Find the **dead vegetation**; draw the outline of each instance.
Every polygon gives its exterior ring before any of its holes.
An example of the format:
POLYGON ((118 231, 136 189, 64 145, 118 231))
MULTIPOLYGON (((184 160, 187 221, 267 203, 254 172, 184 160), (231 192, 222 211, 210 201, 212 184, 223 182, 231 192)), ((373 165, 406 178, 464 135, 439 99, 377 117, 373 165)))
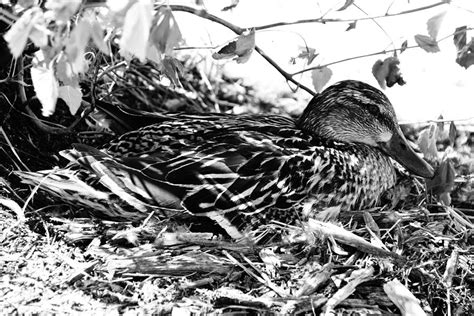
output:
MULTIPOLYGON (((117 80, 115 76, 96 84, 96 93, 83 108, 82 119, 72 127, 68 137, 58 137, 51 135, 37 124, 21 129, 15 128, 26 119, 12 101, 13 108, 3 99, 4 119, 2 148, 3 170, 0 251, 2 274, 0 285, 0 308, 5 313, 118 313, 137 314, 150 313, 203 314, 313 314, 334 315, 363 314, 443 315, 469 315, 473 309, 474 266, 472 212, 472 157, 456 160, 454 187, 449 191, 453 206, 443 206, 435 196, 426 197, 421 184, 416 185, 404 202, 393 208, 387 206, 362 212, 344 214, 336 221, 311 220, 300 227, 291 227, 281 223, 272 223, 249 234, 244 240, 233 242, 217 234, 193 232, 188 223, 171 220, 159 220, 152 215, 140 223, 118 222, 93 218, 94 210, 71 207, 49 197, 36 188, 27 187, 13 180, 9 171, 27 168, 33 170, 62 164, 51 154, 78 141, 100 146, 116 134, 138 126, 131 125, 130 115, 143 115, 142 111, 184 110, 189 111, 241 111, 243 106, 247 110, 282 112, 282 108, 272 107, 251 97, 252 90, 224 77, 209 80, 188 64, 189 71, 181 80, 185 89, 177 90, 161 85, 160 74, 145 66, 133 67, 117 80), (99 98, 122 106, 121 117, 111 117, 99 98), (44 160, 24 159, 35 156, 35 152, 43 152, 44 160), (107 88, 113 79, 115 86, 112 95, 107 88), (42 139, 55 140, 46 144, 36 145, 42 139), (21 144, 24 139, 29 139, 28 145, 21 144)), ((472 150, 470 135, 460 130, 456 136, 466 138, 462 145, 453 148, 463 157, 472 150)), ((62 112, 45 124, 59 128, 57 124, 69 124, 70 120, 62 112)))

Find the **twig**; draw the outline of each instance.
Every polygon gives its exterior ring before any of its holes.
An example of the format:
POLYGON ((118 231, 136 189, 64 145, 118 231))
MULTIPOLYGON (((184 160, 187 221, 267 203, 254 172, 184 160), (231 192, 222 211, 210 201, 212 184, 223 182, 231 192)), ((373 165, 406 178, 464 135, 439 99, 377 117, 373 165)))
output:
POLYGON ((399 12, 397 13, 389 14, 374 16, 363 17, 356 19, 342 19, 326 18, 322 17, 309 19, 303 19, 290 22, 278 22, 265 25, 259 26, 254 27, 256 31, 277 27, 282 26, 288 26, 297 24, 318 23, 324 24, 327 23, 339 23, 343 22, 344 23, 358 21, 379 19, 380 18, 392 17, 412 13, 429 9, 445 4, 447 4, 446 1, 440 1, 440 2, 433 4, 413 9, 399 12))
MULTIPOLYGON (((189 13, 222 25, 239 35, 243 33, 246 29, 242 28, 214 15, 207 12, 207 11, 181 5, 170 5, 171 9, 174 11, 180 11, 189 13)), ((302 89, 314 96, 317 94, 311 89, 302 84, 293 78, 293 75, 289 73, 284 70, 258 46, 255 46, 255 51, 258 53, 278 71, 282 74, 285 79, 295 84, 302 89)))
POLYGON ((23 162, 17 153, 13 145, 10 141, 6 133, 3 128, 3 126, 0 126, 0 130, 3 136, 3 137, 8 144, 12 152, 15 157, 23 167, 25 170, 30 171, 30 170, 23 162))

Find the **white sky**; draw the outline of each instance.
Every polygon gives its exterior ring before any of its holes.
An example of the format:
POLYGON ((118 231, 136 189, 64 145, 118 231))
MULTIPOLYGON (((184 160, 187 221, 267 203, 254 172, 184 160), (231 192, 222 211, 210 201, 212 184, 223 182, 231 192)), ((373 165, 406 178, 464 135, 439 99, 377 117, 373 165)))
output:
MULTIPOLYGON (((314 66, 350 57, 394 48, 391 41, 398 49, 403 41, 408 40, 409 45, 415 45, 413 37, 417 34, 427 34, 426 22, 429 18, 443 11, 448 11, 439 32, 438 39, 450 34, 460 25, 474 26, 474 0, 453 0, 451 5, 445 5, 421 12, 394 17, 377 19, 384 32, 372 20, 358 21, 356 29, 346 32, 349 23, 306 24, 281 27, 259 32, 255 35, 257 44, 287 71, 294 72, 302 69, 302 63, 294 66, 289 64, 289 58, 298 56, 298 48, 304 45, 302 38, 320 54, 310 66, 314 66)), ((417 48, 406 51, 400 55, 402 73, 407 84, 401 87, 397 86, 384 90, 394 105, 400 121, 419 121, 435 119, 441 114, 447 119, 464 119, 474 117, 473 95, 474 91, 474 66, 466 70, 455 63, 456 53, 451 37, 440 43, 441 52, 432 54, 417 48)), ((345 1, 321 0, 300 0, 296 1, 280 0, 240 0, 238 7, 230 12, 219 11, 229 2, 216 0, 203 1, 210 12, 224 18, 241 27, 257 26, 277 22, 320 17, 325 12, 341 7, 345 1)), ((290 90, 282 76, 255 52, 247 64, 225 63, 225 69, 232 75, 245 78, 246 83, 252 84, 265 95, 276 95, 280 92, 290 90)), ((185 13, 177 13, 176 16, 188 46, 220 45, 233 38, 234 34, 224 28, 185 13)), ((330 66, 333 73, 330 84, 343 79, 358 79, 379 87, 371 72, 372 66, 376 60, 389 56, 380 55, 330 66)), ((391 3, 390 14, 432 4, 439 1, 405 0, 357 0, 356 4, 371 16, 385 14, 391 3)), ((351 19, 366 16, 360 10, 351 5, 347 10, 339 12, 332 10, 325 18, 351 19)), ((310 71, 303 76, 296 78, 312 88, 310 71)), ((298 95, 302 98, 301 107, 310 96, 302 90, 298 95)), ((212 51, 203 51, 203 55, 211 55, 212 51)))

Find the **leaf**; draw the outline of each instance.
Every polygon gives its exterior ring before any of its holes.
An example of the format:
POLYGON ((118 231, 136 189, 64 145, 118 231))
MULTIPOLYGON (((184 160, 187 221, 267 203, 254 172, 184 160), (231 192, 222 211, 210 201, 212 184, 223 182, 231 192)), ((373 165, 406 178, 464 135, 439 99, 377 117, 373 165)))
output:
POLYGON ((307 65, 311 64, 314 60, 314 59, 320 54, 316 53, 316 49, 309 47, 305 46, 307 47, 300 47, 301 51, 297 58, 304 59, 308 60, 307 61, 307 65))
POLYGON ((58 83, 54 75, 54 70, 51 65, 45 66, 43 62, 42 65, 34 64, 31 70, 31 77, 36 95, 38 99, 42 105, 42 115, 46 117, 51 115, 54 111, 56 106, 56 102, 58 97, 58 83))
POLYGON ((424 155, 425 158, 432 161, 437 160, 438 154, 436 144, 436 135, 437 125, 433 123, 427 128, 423 130, 420 134, 417 142, 420 149, 424 155))
POLYGON ((91 21, 91 36, 94 43, 99 50, 103 53, 107 55, 110 53, 109 47, 106 42, 104 38, 104 31, 102 27, 99 23, 98 21, 91 21))
POLYGON ((222 9, 221 11, 226 12, 224 11, 229 11, 235 8, 236 8, 240 1, 241 0, 232 0, 230 5, 227 6, 222 9))
POLYGON ((346 0, 344 4, 341 8, 337 9, 337 11, 342 11, 346 9, 355 2, 353 1, 355 0, 346 0))
POLYGON ((77 11, 82 2, 81 0, 70 0, 66 1, 62 0, 48 0, 45 5, 45 8, 53 12, 53 19, 57 22, 67 23, 69 20, 77 11))
POLYGON ((58 90, 58 97, 65 101, 65 102, 68 106, 71 114, 75 115, 81 104, 82 98, 82 93, 80 89, 81 88, 69 86, 60 86, 58 90))
POLYGON ((357 20, 356 20, 352 22, 351 22, 345 31, 349 31, 356 28, 357 20))
POLYGON ((407 48, 408 47, 408 43, 406 39, 402 44, 401 46, 400 53, 400 54, 404 52, 407 48))
POLYGON ((182 35, 180 30, 171 10, 168 6, 161 6, 158 10, 155 20, 154 25, 152 29, 150 37, 150 41, 157 49, 160 54, 171 55, 172 51, 182 40, 182 35))
POLYGON ((58 59, 56 63, 56 77, 60 84, 65 85, 67 85, 77 87, 79 86, 79 82, 77 74, 73 71, 71 63, 69 63, 66 56, 65 55, 61 55, 58 59))
POLYGON ((453 37, 453 41, 456 47, 458 52, 464 47, 466 46, 467 40, 467 26, 462 26, 457 28, 456 27, 455 32, 453 37))
POLYGON ((141 62, 145 62, 152 19, 153 7, 151 0, 138 0, 128 10, 125 16, 125 20, 123 26, 122 36, 120 42, 120 54, 126 57, 134 56, 140 59, 141 62))
POLYGON ((446 11, 444 11, 434 16, 427 21, 427 27, 428 33, 433 40, 436 40, 438 35, 439 29, 446 15, 446 11))
POLYGON ((418 45, 423 49, 428 52, 432 53, 439 52, 440 50, 437 41, 432 39, 431 37, 425 35, 417 34, 419 35, 415 35, 415 40, 418 45))
POLYGON ((454 121, 451 121, 449 129, 449 136, 450 144, 453 146, 455 142, 457 134, 457 129, 455 125, 454 121))
POLYGON ((166 55, 162 62, 162 70, 163 72, 170 80, 175 86, 182 87, 182 86, 179 80, 179 75, 182 74, 183 68, 184 68, 182 64, 175 58, 166 55))
POLYGON ((324 67, 322 68, 314 69, 312 72, 312 79, 313 85, 316 91, 316 92, 320 93, 323 89, 324 87, 329 81, 332 75, 332 71, 328 67, 324 67))
POLYGON ((244 32, 236 38, 224 45, 219 51, 212 54, 212 57, 217 60, 232 58, 235 59, 239 63, 244 63, 248 61, 255 47, 255 29, 251 29, 244 32))
POLYGON ((397 57, 389 57, 384 60, 377 60, 374 64, 372 68, 372 72, 374 76, 377 80, 380 86, 385 90, 386 86, 391 87, 396 83, 400 85, 404 85, 406 83, 403 78, 401 74, 399 66, 400 62, 397 57))
POLYGON ((434 194, 439 195, 444 193, 448 193, 452 191, 454 187, 455 174, 455 170, 452 162, 450 158, 444 159, 436 170, 433 178, 426 181, 427 186, 428 190, 434 194))
POLYGON ((11 53, 17 59, 22 53, 27 42, 28 38, 34 27, 35 23, 37 23, 43 19, 43 14, 39 8, 35 7, 24 12, 24 13, 13 25, 10 29, 4 36, 4 38, 7 43, 11 53))
POLYGON ((82 73, 86 71, 88 66, 87 62, 85 59, 85 50, 90 38, 91 34, 91 26, 88 20, 81 19, 75 27, 71 33, 68 39, 65 51, 69 61, 71 64, 73 72, 77 74, 82 73))
POLYGON ((457 55, 456 62, 463 67, 467 69, 468 68, 472 65, 474 64, 474 36, 469 43, 464 46, 461 50, 459 50, 457 55))

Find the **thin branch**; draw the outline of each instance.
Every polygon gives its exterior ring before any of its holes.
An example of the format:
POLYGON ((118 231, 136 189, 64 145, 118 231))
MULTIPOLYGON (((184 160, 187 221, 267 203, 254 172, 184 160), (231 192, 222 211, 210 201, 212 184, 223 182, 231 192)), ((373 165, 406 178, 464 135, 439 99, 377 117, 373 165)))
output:
MULTIPOLYGON (((370 57, 378 55, 382 55, 390 53, 395 52, 398 50, 401 50, 401 48, 397 48, 397 49, 388 50, 384 50, 377 52, 360 55, 347 58, 324 64, 313 67, 308 68, 292 73, 292 76, 295 76, 299 74, 317 69, 319 69, 330 66, 336 64, 346 62, 352 60, 370 57)), ((405 48, 405 50, 420 47, 417 45, 412 45, 414 46, 409 46, 405 48)))
MULTIPOLYGON (((243 33, 245 29, 235 25, 212 14, 211 14, 204 10, 201 10, 186 6, 178 5, 170 5, 171 9, 174 11, 180 11, 189 13, 222 25, 239 35, 243 33)), ((293 78, 293 75, 289 73, 284 70, 270 57, 260 48, 256 45, 254 50, 258 53, 280 73, 286 80, 295 84, 302 89, 314 96, 317 94, 311 89, 302 84, 293 78)))
POLYGON ((288 26, 298 24, 315 23, 319 23, 323 24, 328 23, 338 23, 345 22, 343 23, 358 21, 368 20, 372 20, 382 18, 391 17, 408 14, 429 9, 445 4, 448 4, 444 1, 441 1, 434 4, 408 10, 395 13, 382 15, 374 16, 363 17, 355 19, 342 19, 326 18, 322 17, 309 19, 303 19, 290 22, 278 22, 260 26, 253 27, 257 31, 265 29, 277 27, 282 26, 288 26))
MULTIPOLYGON (((347 58, 324 64, 313 67, 308 68, 292 73, 291 76, 295 76, 302 73, 309 71, 326 67, 336 64, 346 62, 352 60, 370 57, 378 55, 384 55, 390 53, 395 53, 402 50, 401 48, 397 48, 389 50, 384 50, 377 52, 360 55, 347 58)), ((457 31, 450 34, 437 40, 436 43, 438 43, 454 36, 454 35, 463 33, 469 30, 473 30, 474 28, 466 28, 465 30, 457 31)), ((413 45, 405 48, 405 50, 416 48, 422 48, 418 45, 413 45)))

